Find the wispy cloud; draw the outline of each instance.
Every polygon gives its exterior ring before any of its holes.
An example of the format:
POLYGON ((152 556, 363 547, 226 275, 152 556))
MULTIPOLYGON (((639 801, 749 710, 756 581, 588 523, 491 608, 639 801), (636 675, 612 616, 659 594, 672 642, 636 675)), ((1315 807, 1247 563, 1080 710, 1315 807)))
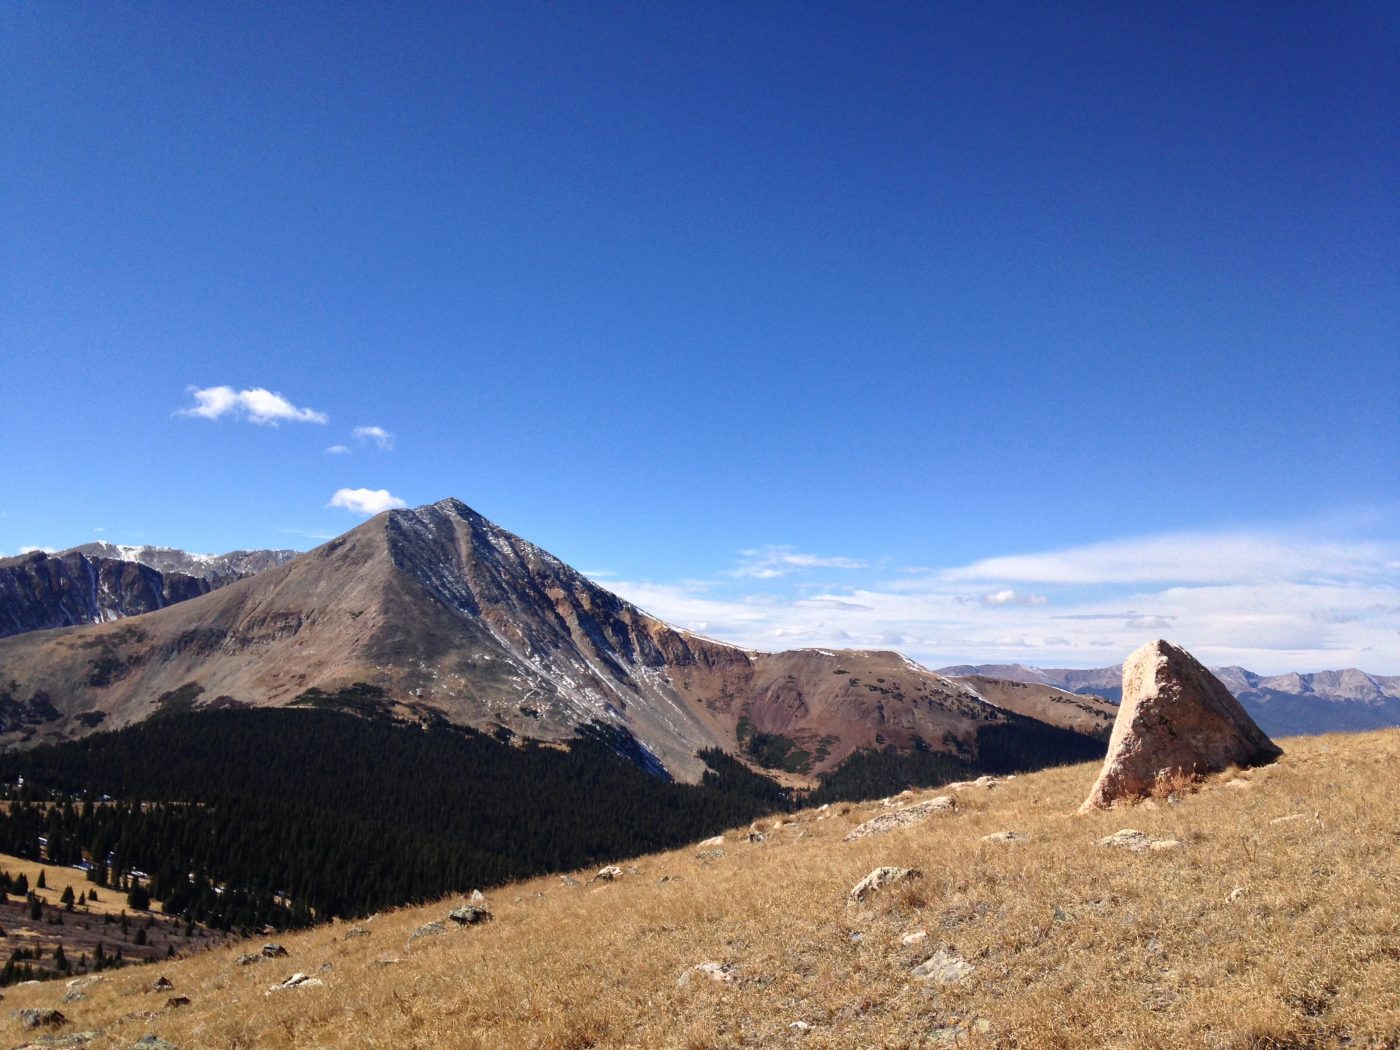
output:
POLYGON ((276 426, 283 422, 303 422, 326 424, 329 420, 328 414, 309 408, 299 408, 282 395, 260 387, 236 391, 227 385, 204 388, 189 387, 196 405, 176 411, 178 415, 215 420, 225 417, 240 418, 259 425, 276 426))
POLYGON ((372 444, 381 450, 386 451, 391 450, 394 446, 394 435, 378 425, 356 426, 351 433, 358 443, 365 444, 372 444))
POLYGON ((56 548, 47 546, 29 545, 19 547, 19 552, 21 555, 39 552, 47 554, 52 554, 56 553, 56 548))
POLYGON ((1154 536, 999 558, 910 575, 855 569, 852 559, 837 559, 851 583, 814 594, 798 574, 813 561, 784 546, 747 552, 746 571, 678 584, 608 580, 608 587, 664 619, 705 634, 754 648, 892 647, 929 666, 966 662, 1028 662, 1057 666, 1100 666, 1116 662, 1142 642, 1161 635, 1185 645, 1213 664, 1242 664, 1264 673, 1356 665, 1380 673, 1400 673, 1400 541, 1356 539, 1345 535, 1306 536, 1299 532, 1233 530, 1228 533, 1154 536))
POLYGON ((749 549, 740 552, 744 560, 731 574, 735 576, 762 579, 773 579, 815 569, 862 569, 867 567, 867 562, 853 558, 836 556, 821 556, 799 552, 790 546, 768 545, 759 548, 749 549))
POLYGON ((334 493, 327 506, 346 510, 371 517, 386 510, 406 507, 407 503, 402 499, 393 495, 386 489, 373 490, 365 488, 341 488, 334 493))
POLYGON ((342 444, 336 444, 326 448, 325 453, 331 455, 347 455, 351 453, 351 449, 347 446, 342 444))

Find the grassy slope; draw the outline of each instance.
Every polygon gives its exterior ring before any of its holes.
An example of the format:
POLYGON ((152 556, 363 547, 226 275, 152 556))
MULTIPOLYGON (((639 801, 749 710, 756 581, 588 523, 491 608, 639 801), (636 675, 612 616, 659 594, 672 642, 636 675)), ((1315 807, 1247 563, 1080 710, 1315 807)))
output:
POLYGON ((1400 730, 1293 740, 1279 764, 1246 773, 1248 789, 1226 787, 1222 776, 1182 801, 1084 817, 1072 815, 1097 773, 1093 765, 1066 767, 959 794, 959 811, 913 828, 845 844, 848 829, 882 809, 878 802, 808 813, 754 845, 728 834, 724 859, 699 861, 694 847, 640 859, 641 875, 574 888, 547 877, 492 892, 496 922, 409 943, 409 933, 456 902, 384 914, 364 924, 371 936, 346 940, 347 924, 322 927, 283 939, 292 956, 237 968, 238 946, 167 965, 111 974, 81 1002, 61 1005, 62 983, 9 990, 5 1007, 61 1006, 76 1028, 105 1030, 93 1046, 123 1046, 152 1031, 183 1047, 697 1047, 724 1046, 891 1047, 945 1045, 966 1030, 964 1045, 1032 1047, 1213 1047, 1394 1046, 1400 1043, 1400 830, 1400 730), (883 863, 919 867, 924 879, 882 892, 866 907, 846 908, 845 892, 872 868, 883 863), (911 978, 909 969, 946 945, 977 966, 963 982, 937 987, 911 978), (1126 826, 1183 842, 1177 851, 1137 854, 1093 848, 1096 839, 1126 826), (689 966, 707 960, 738 964, 740 979, 730 986, 699 979, 680 989, 676 979, 689 966), (325 964, 324 987, 265 994, 269 983, 325 964), (162 1011, 167 994, 142 990, 161 972, 194 1004, 162 1011), (1025 843, 992 846, 980 836, 1009 828, 1029 835, 1025 843), (929 932, 923 945, 905 948, 900 937, 919 928, 929 932))

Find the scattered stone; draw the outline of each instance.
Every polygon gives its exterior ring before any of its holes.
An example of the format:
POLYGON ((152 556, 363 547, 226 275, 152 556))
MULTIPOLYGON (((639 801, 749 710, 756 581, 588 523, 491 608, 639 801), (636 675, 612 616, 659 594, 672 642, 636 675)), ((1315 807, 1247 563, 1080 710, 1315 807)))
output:
POLYGON ((236 965, 245 966, 259 962, 262 956, 258 954, 244 953, 238 956, 235 961, 236 965))
POLYGON ((59 1010, 50 1008, 26 1008, 13 1011, 13 1015, 27 1028, 52 1027, 59 1027, 69 1023, 68 1019, 59 1010))
POLYGON ((13 1049, 15 1050, 80 1050, 99 1038, 104 1033, 96 1030, 90 1030, 61 1036, 57 1035, 40 1036, 13 1049))
POLYGON ((173 984, 166 976, 161 976, 152 984, 152 991, 167 991, 173 989, 173 984))
POLYGON ((942 948, 923 963, 913 968, 911 972, 915 978, 932 980, 937 983, 953 983, 965 977, 976 969, 955 953, 942 948))
POLYGON ((435 921, 431 921, 417 928, 411 935, 410 940, 416 940, 422 938, 441 935, 446 932, 446 927, 441 923, 435 921))
POLYGON ((1253 787, 1252 782, 1242 778, 1236 778, 1225 783, 1224 787, 1235 789, 1249 789, 1253 787))
POLYGON ((875 834, 880 834, 912 826, 922 822, 935 813, 956 811, 956 802, 952 796, 943 795, 925 802, 876 816, 860 825, 845 837, 845 841, 850 842, 875 834))
POLYGON ((1234 903, 1238 901, 1246 895, 1246 891, 1244 887, 1240 886, 1235 886, 1226 897, 1226 903, 1234 903))
POLYGON ((699 846, 704 847, 711 847, 723 845, 724 840, 724 836, 720 834, 699 842, 699 846))
POLYGON ((566 887, 577 887, 581 885, 579 881, 571 876, 566 874, 561 876, 561 880, 566 887))
POLYGON ((1086 801, 1079 807, 1081 812, 1109 808, 1117 802, 1139 800, 1152 794, 1162 783, 1183 778, 1197 778, 1235 766, 1252 766, 1275 760, 1282 753, 1219 680, 1185 650, 1158 639, 1143 646, 1130 655, 1123 665, 1122 697, 1103 768, 1086 801))
POLYGON ((869 896, 889 885, 897 882, 922 878, 922 872, 918 870, 892 866, 883 866, 873 870, 858 882, 848 893, 847 904, 853 905, 864 900, 869 896))
POLYGON ((403 961, 399 958, 395 957, 381 956, 372 961, 375 966, 386 966, 397 965, 403 961))
POLYGON ((358 926, 353 926, 344 935, 344 939, 353 939, 370 936, 370 931, 358 926))
POLYGON ((331 972, 334 968, 334 964, 329 961, 322 963, 319 968, 319 972, 331 972))
POLYGON ((766 836, 763 832, 754 830, 747 833, 746 840, 752 844, 758 844, 766 841, 766 836))
POLYGON ((1154 852, 1171 850, 1179 848, 1183 845, 1179 840, 1171 839, 1157 839, 1150 842, 1147 849, 1154 852))
POLYGON ((287 957, 289 952, 278 943, 270 942, 261 947, 261 955, 266 958, 287 957))
POLYGON ((105 976, 97 975, 89 975, 75 978, 66 982, 65 987, 72 989, 83 989, 95 984, 106 980, 105 976))
POLYGON ((153 1034, 149 1034, 137 1040, 132 1046, 132 1050, 177 1050, 176 1046, 168 1041, 153 1034))
POLYGON ((186 996, 181 995, 168 998, 165 1004, 165 1009, 176 1009, 191 1005, 191 1000, 186 996))
POLYGON ((703 862, 708 862, 724 858, 726 855, 726 851, 722 849, 711 849, 698 852, 695 857, 703 862))
POLYGON ((901 943, 905 946, 912 946, 920 943, 927 939, 928 935, 927 930, 919 929, 906 934, 901 939, 901 943))
POLYGON ((619 867, 614 865, 610 865, 602 868, 596 873, 590 881, 613 881, 623 876, 623 870, 619 867))
POLYGON ((981 841, 991 843, 1007 843, 1025 841, 1026 837, 1024 834, 1014 831, 1002 831, 987 835, 982 837, 981 841))
POLYGON ((485 895, 478 889, 474 889, 468 897, 469 903, 476 904, 485 904, 486 900, 485 895))
POLYGON ((323 986, 324 982, 319 979, 300 972, 296 972, 282 982, 269 987, 268 993, 295 988, 306 988, 323 986))
POLYGON ((492 921, 493 917, 491 912, 487 908, 469 904, 452 909, 447 915, 450 920, 461 925, 472 925, 492 921))
POLYGON ((848 934, 848 939, 850 943, 858 945, 862 943, 864 938, 863 932, 857 931, 853 931, 848 934))
POLYGON ((63 998, 63 1003, 70 1003, 83 1001, 87 999, 86 992, 79 990, 74 990, 66 993, 63 998))
POLYGON ((627 874, 634 877, 641 876, 642 873, 639 867, 634 866, 630 866, 627 870, 627 874))
POLYGON ((809 1023, 800 1020, 792 1022, 788 1025, 789 1029, 801 1032, 805 1032, 810 1031, 812 1027, 809 1023))
POLYGON ((1141 831, 1134 829, 1124 829, 1099 839, 1097 846, 1111 848, 1125 848, 1135 852, 1141 852, 1146 850, 1152 841, 1151 837, 1141 831))
POLYGON ((688 985, 693 977, 707 977, 716 983, 729 984, 734 982, 739 968, 732 964, 724 964, 713 962, 705 962, 691 967, 678 978, 677 987, 684 987, 688 985))

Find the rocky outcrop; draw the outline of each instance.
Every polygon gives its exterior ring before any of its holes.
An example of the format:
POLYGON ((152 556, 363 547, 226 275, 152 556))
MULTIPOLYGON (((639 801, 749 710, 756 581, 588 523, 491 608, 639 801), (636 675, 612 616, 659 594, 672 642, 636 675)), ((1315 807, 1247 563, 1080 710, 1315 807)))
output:
POLYGON ((845 837, 845 841, 849 842, 877 834, 881 834, 913 826, 926 820, 934 814, 940 812, 951 813, 956 809, 956 802, 952 796, 939 796, 933 799, 877 816, 861 824, 845 837))
POLYGON ((1107 808, 1117 803, 1145 798, 1166 782, 1200 777, 1233 766, 1249 766, 1271 761, 1283 752, 1262 732, 1225 686, 1185 650, 1159 639, 1136 650, 1123 665, 1123 699, 1100 774, 1080 812, 1107 808))

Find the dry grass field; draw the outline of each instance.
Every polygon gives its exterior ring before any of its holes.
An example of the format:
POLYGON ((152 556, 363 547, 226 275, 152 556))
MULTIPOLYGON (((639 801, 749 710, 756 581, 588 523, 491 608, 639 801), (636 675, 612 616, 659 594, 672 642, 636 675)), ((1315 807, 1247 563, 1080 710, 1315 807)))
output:
MULTIPOLYGON (((1073 815, 1098 772, 1095 766, 1068 767, 953 793, 959 806, 913 827, 845 842, 855 825, 891 808, 872 803, 804 813, 752 844, 741 832, 726 834, 722 857, 700 859, 701 846, 637 859, 613 882, 543 878, 488 891, 494 922, 461 928, 445 920, 456 899, 382 915, 358 925, 340 923, 281 938, 290 956, 236 966, 236 955, 259 948, 259 940, 165 964, 106 974, 79 1002, 63 1003, 63 982, 7 989, 5 1007, 59 1007, 71 1021, 61 1032, 100 1031, 88 1046, 125 1048, 152 1032, 180 1048, 823 1047, 1397 1047, 1400 1033, 1400 731, 1285 740, 1286 755, 1274 766, 1214 778, 1197 792, 1106 814, 1073 815), (881 864, 917 868, 924 873, 848 907, 847 891, 881 864), (910 970, 941 950, 973 968, 951 983, 917 978, 910 970), (1142 852, 1097 847, 1097 840, 1126 827, 1181 845, 1142 852), (684 972, 705 961, 731 966, 726 982, 684 972), (322 983, 268 992, 297 970, 322 983), (410 940, 415 928, 442 919, 446 932, 410 940), (984 842, 983 835, 1016 830, 1023 841, 984 842), (161 973, 175 984, 171 992, 146 990, 161 973), (168 1007, 170 995, 188 996, 189 1006, 168 1007)), ((0 1037, 19 1044, 27 1035, 7 1012, 0 1037)))

